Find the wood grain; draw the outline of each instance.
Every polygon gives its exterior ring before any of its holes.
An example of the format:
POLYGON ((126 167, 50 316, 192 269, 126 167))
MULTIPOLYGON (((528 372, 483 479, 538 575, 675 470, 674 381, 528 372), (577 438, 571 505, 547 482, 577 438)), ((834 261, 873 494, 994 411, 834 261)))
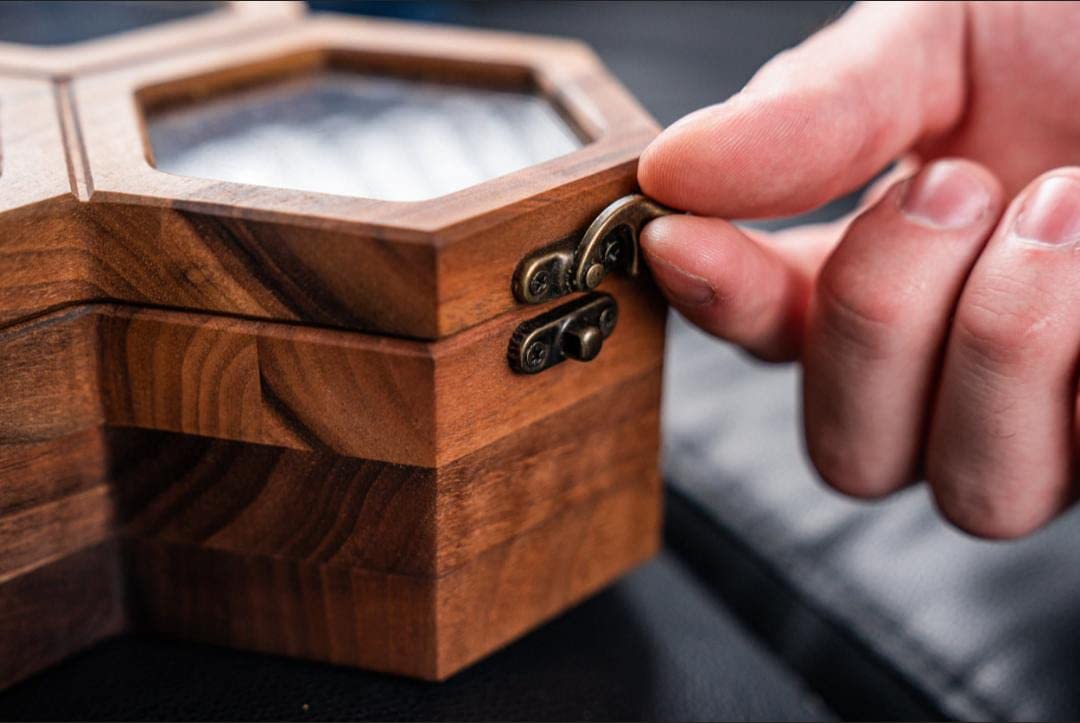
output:
POLYGON ((100 639, 119 632, 124 620, 119 559, 114 539, 117 526, 116 507, 107 475, 107 452, 102 429, 94 428, 70 436, 46 441, 0 445, 0 689, 100 639))
POLYGON ((65 45, 45 46, 0 42, 0 72, 8 74, 50 77, 60 79, 117 65, 135 63, 151 58, 225 40, 230 37, 263 32, 296 20, 305 12, 305 3, 261 0, 254 2, 227 2, 218 10, 173 21, 161 23, 130 31, 65 45))
POLYGON ((332 565, 321 565, 262 555, 249 555, 145 539, 131 543, 134 597, 139 623, 146 628, 194 639, 267 652, 323 660, 439 681, 589 594, 654 553, 659 543, 659 482, 655 474, 584 501, 529 532, 487 551, 441 578, 410 577, 332 565))
POLYGON ((658 128, 585 47, 573 42, 386 22, 319 18, 240 42, 85 76, 56 86, 24 80, 0 80, 0 146, 5 154, 0 197, 0 326, 68 304, 114 301, 381 332, 433 340, 472 327, 515 307, 509 283, 519 261, 534 249, 580 234, 600 209, 633 189, 637 156, 658 128), (546 95, 591 142, 574 153, 432 200, 408 203, 370 200, 175 176, 154 169, 146 139, 144 111, 328 67, 509 87, 530 87, 546 95))
POLYGON ((128 623, 122 568, 118 545, 114 540, 93 546, 0 582, 0 690, 97 642, 126 630, 128 623))
POLYGON ((664 308, 657 295, 631 283, 614 279, 609 286, 621 302, 619 325, 598 358, 586 365, 568 361, 535 377, 513 374, 506 361, 506 346, 517 323, 548 307, 516 311, 439 342, 425 343, 355 333, 159 310, 89 305, 55 312, 0 331, 0 372, 9 382, 0 389, 0 403, 7 412, 0 420, 0 442, 46 439, 105 424, 177 432, 300 449, 324 448, 341 455, 419 466, 439 467, 658 365, 663 346, 664 308))
POLYGON ((46 441, 0 444, 0 515, 12 514, 35 506, 60 500, 70 495, 86 491, 106 481, 107 451, 103 431, 97 428, 91 428, 70 436, 46 441))
POLYGON ((654 371, 581 401, 561 415, 555 415, 443 467, 433 469, 346 458, 324 452, 303 452, 181 435, 116 429, 109 432, 110 472, 127 534, 206 548, 409 575, 440 576, 559 514, 567 508, 628 481, 653 476, 659 435, 660 371, 654 371))
POLYGON ((637 156, 657 126, 585 47, 575 42, 402 23, 299 17, 297 5, 233 5, 224 13, 58 50, 0 47, 0 66, 45 79, 0 78, 0 501, 0 688, 96 640, 128 628, 129 601, 144 628, 244 647, 441 680, 595 590, 655 551, 659 540, 659 403, 665 307, 649 280, 609 279, 603 285, 620 303, 619 326, 592 363, 567 362, 536 376, 515 375, 506 362, 507 345, 517 325, 568 300, 524 308, 511 295, 510 279, 523 256, 555 241, 575 239, 602 208, 633 189, 637 156), (327 69, 532 91, 549 99, 587 143, 577 152, 430 201, 406 203, 308 193, 170 175, 154 169, 143 117, 156 109, 327 69))
POLYGON ((109 581, 117 576, 97 544, 119 533, 132 558, 127 578, 135 588, 143 626, 209 641, 439 679, 500 646, 650 555, 658 543, 659 478, 657 470, 659 370, 579 402, 564 415, 557 415, 438 470, 425 469, 181 435, 126 429, 0 447, 7 514, 0 515, 0 601, 12 600, 11 617, 0 616, 0 642, 16 637, 35 653, 25 656, 0 655, 0 681, 13 681, 89 642, 122 629, 120 592, 96 579, 92 594, 105 595, 106 610, 72 633, 79 598, 59 589, 53 570, 81 569, 89 559, 109 581), (38 626, 27 609, 49 593, 67 597, 48 601, 48 625, 38 626))
MULTIPOLYGON (((633 188, 637 156, 657 130, 655 123, 582 45, 573 42, 390 22, 322 17, 295 25, 286 32, 75 80, 71 90, 80 156, 85 159, 90 202, 81 207, 75 233, 85 240, 88 255, 96 261, 84 282, 97 290, 93 296, 73 296, 70 302, 111 300, 328 325, 427 339, 443 338, 514 308, 509 282, 518 263, 530 251, 581 232, 602 208, 633 188), (154 169, 143 114, 163 105, 186 102, 298 74, 317 73, 326 68, 426 77, 498 87, 531 87, 546 95, 590 141, 574 153, 422 203, 381 201, 176 176, 154 169)), ((16 309, 0 309, 0 313, 16 319, 16 309)))
POLYGON ((46 561, 58 559, 87 546, 110 538, 114 531, 114 511, 109 486, 102 484, 85 491, 74 493, 64 498, 27 509, 0 516, 0 583, 46 561))

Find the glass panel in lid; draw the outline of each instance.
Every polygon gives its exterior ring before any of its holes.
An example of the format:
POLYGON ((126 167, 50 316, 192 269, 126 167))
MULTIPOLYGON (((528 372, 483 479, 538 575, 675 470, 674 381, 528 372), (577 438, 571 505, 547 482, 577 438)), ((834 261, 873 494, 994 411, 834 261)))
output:
POLYGON ((152 112, 147 121, 156 167, 172 174, 267 186, 396 201, 413 201, 437 197, 569 153, 582 145, 581 140, 553 106, 542 96, 529 93, 457 86, 340 71, 328 71, 152 112))

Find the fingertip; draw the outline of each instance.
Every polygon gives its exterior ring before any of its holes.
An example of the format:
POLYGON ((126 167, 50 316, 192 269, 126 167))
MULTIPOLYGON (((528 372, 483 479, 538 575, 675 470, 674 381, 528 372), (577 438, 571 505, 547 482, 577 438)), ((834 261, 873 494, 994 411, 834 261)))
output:
POLYGON ((713 244, 693 243, 693 228, 688 228, 684 218, 672 216, 654 220, 645 226, 640 236, 641 248, 657 282, 674 305, 685 310, 710 304, 717 296, 713 281, 705 276, 710 272, 710 257, 715 250, 713 244))
POLYGON ((714 335, 741 345, 760 358, 777 361, 795 358, 799 336, 793 319, 805 298, 806 286, 783 261, 747 237, 733 225, 723 220, 690 216, 670 216, 653 221, 643 229, 640 239, 644 256, 658 285, 675 307, 692 322, 714 335))
POLYGON ((1004 185, 999 177, 985 165, 970 159, 957 157, 948 157, 939 159, 934 163, 946 163, 953 164, 976 177, 986 186, 997 201, 1003 201, 1005 197, 1004 185))
POLYGON ((1004 207, 1004 191, 1000 182, 992 172, 975 162, 956 158, 945 158, 929 163, 914 176, 887 192, 881 201, 893 196, 897 200, 895 207, 899 209, 907 221, 921 227, 944 232, 989 231, 989 226, 996 221, 1004 207))
POLYGON ((861 455, 853 453, 850 434, 831 425, 814 423, 806 416, 804 407, 804 439, 807 456, 822 481, 834 491, 854 499, 869 501, 883 499, 905 487, 913 480, 907 469, 886 469, 861 455))
POLYGON ((678 215, 667 215, 652 220, 643 227, 639 239, 641 247, 646 254, 660 257, 678 248, 684 235, 680 231, 684 229, 686 217, 678 215))

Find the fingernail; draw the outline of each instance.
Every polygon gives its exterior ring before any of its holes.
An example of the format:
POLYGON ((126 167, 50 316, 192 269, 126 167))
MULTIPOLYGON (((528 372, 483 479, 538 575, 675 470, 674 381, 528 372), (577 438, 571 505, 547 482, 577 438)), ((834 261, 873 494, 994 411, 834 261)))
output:
POLYGON ((715 296, 715 292, 705 280, 654 257, 652 267, 653 275, 670 300, 678 305, 689 306, 700 306, 711 302, 715 296))
POLYGON ((677 256, 676 252, 668 247, 675 242, 669 239, 666 233, 658 233, 656 228, 650 230, 650 226, 663 226, 662 220, 652 222, 642 233, 640 241, 648 258, 653 277, 669 299, 677 305, 688 306, 701 306, 713 301, 716 292, 707 281, 701 277, 683 270, 677 265, 668 260, 672 256, 677 256))
POLYGON ((1053 176, 1042 181, 1026 200, 1016 220, 1014 228, 1016 235, 1027 240, 1050 245, 1061 245, 1080 240, 1080 179, 1067 176, 1053 176))
POLYGON ((973 224, 986 213, 991 202, 991 191, 983 178, 961 163, 947 160, 933 163, 918 174, 910 183, 902 202, 902 209, 906 216, 921 224, 948 229, 962 228, 973 224))

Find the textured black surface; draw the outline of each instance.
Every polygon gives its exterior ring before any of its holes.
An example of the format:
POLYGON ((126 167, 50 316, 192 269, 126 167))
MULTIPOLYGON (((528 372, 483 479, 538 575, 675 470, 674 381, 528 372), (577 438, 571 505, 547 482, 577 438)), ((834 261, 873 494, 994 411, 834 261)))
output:
POLYGON ((1075 509, 1036 535, 1008 543, 979 540, 962 534, 940 518, 925 487, 913 486, 877 503, 859 502, 830 491, 818 480, 802 450, 798 405, 798 373, 795 368, 758 365, 677 319, 669 327, 665 393, 665 470, 669 481, 694 502, 703 520, 731 544, 681 543, 676 547, 710 577, 715 589, 807 679, 840 715, 876 718, 912 715, 893 692, 909 690, 915 703, 928 703, 944 717, 977 720, 1070 720, 1080 718, 1080 607, 1077 592, 1080 588, 1080 509, 1075 509), (753 583, 741 565, 781 583, 771 595, 753 583))
POLYGON ((442 684, 429 684, 348 669, 141 636, 131 636, 104 643, 0 695, 0 719, 177 719, 538 720, 635 720, 664 719, 809 720, 829 715, 816 699, 746 634, 676 557, 666 553, 611 588, 496 655, 442 684))
POLYGON ((887 658, 878 654, 851 630, 833 617, 830 608, 802 594, 793 579, 801 575, 798 565, 775 565, 725 527, 716 524, 715 517, 688 496, 673 488, 668 501, 668 536, 670 549, 736 614, 744 625, 767 643, 780 657, 791 664, 840 718, 847 720, 938 720, 947 717, 941 710, 941 703, 904 678, 887 658))

